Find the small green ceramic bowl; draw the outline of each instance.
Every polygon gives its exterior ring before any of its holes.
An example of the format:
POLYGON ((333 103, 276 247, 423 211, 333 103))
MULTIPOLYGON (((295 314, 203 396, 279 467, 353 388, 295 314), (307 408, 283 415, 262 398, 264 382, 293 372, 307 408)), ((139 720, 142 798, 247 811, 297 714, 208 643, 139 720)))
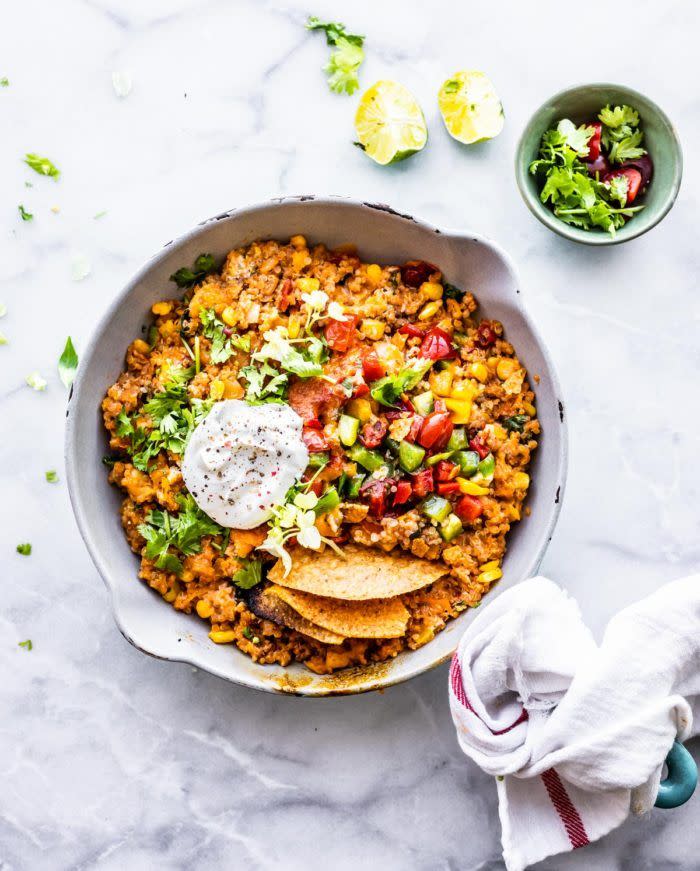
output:
POLYGON ((679 138, 671 121, 655 103, 640 93, 625 86, 601 83, 577 86, 562 91, 552 97, 535 112, 522 134, 516 151, 515 168, 517 183, 522 196, 530 211, 544 224, 558 234, 570 240, 591 245, 607 245, 618 244, 642 235, 661 221, 670 210, 677 196, 681 181, 683 160, 679 138), (634 205, 642 204, 646 207, 635 215, 612 237, 604 230, 585 230, 571 226, 556 218, 550 209, 540 201, 537 180, 528 172, 530 163, 537 157, 541 138, 544 132, 566 117, 578 124, 596 117, 601 108, 607 104, 616 105, 627 104, 638 110, 642 129, 645 135, 644 144, 654 162, 654 174, 647 190, 634 205))

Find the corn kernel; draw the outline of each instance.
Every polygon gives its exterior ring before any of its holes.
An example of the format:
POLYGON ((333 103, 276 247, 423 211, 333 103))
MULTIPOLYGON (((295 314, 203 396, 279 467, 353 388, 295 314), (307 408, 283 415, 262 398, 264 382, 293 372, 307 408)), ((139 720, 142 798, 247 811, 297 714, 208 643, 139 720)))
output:
POLYGON ((162 301, 153 304, 151 309, 153 314, 160 316, 166 315, 170 313, 173 307, 172 303, 167 301, 162 301))
POLYGON ((360 327, 360 331, 363 335, 372 340, 377 341, 383 337, 385 328, 385 323, 382 321, 370 318, 362 320, 360 327))
POLYGON ((529 487, 530 479, 528 474, 524 472, 516 472, 513 477, 513 484, 515 489, 520 490, 525 490, 529 487))
POLYGON ((292 256, 292 265, 295 271, 300 271, 311 261, 306 250, 300 250, 294 252, 292 256))
POLYGON ((297 285, 303 293, 310 293, 320 289, 320 280, 314 277, 304 277, 297 278, 297 285))
POLYGON ((500 380, 505 381, 520 368, 518 361, 511 358, 504 358, 498 361, 496 371, 500 380))
POLYGON ((451 397, 446 397, 444 401, 447 408, 452 414, 452 422, 459 425, 464 424, 468 424, 470 419, 472 407, 472 401, 465 399, 455 399, 451 397))
POLYGON ((232 643, 236 637, 236 633, 232 630, 212 630, 209 634, 210 639, 217 644, 223 644, 232 643))
POLYGON ((228 379, 224 381, 224 392, 223 397, 226 399, 240 399, 245 395, 245 391, 241 384, 236 379, 228 379))
POLYGON ((489 357, 487 360, 487 364, 490 370, 495 372, 499 361, 499 357, 489 357))
POLYGON ((372 417, 372 410, 370 401, 365 398, 356 398, 350 400, 346 406, 347 413, 351 416, 356 418, 364 423, 372 417))
POLYGON ((145 354, 149 353, 150 349, 148 343, 141 339, 136 339, 132 344, 132 349, 137 352, 145 354))
POLYGON ((479 568, 480 572, 488 571, 499 567, 499 560, 495 559, 483 564, 479 568))
POLYGON ((235 326, 238 320, 237 315, 235 309, 231 306, 226 306, 223 311, 221 317, 225 324, 231 327, 235 326))
POLYGON ((177 583, 162 596, 164 600, 169 603, 173 603, 177 597, 180 592, 179 584, 177 583))
POLYGON ((460 492, 466 495, 478 496, 487 495, 490 490, 463 478, 456 478, 460 488, 460 492))
POLYGON ((481 573, 477 576, 477 580, 483 583, 491 583, 501 578, 503 574, 502 570, 500 568, 481 573))
POLYGON ((421 646, 427 643, 433 639, 435 634, 435 630, 431 627, 425 627, 412 641, 412 646, 417 647, 421 646))
POLYGON ((521 519, 520 509, 515 505, 508 503, 506 506, 506 512, 509 520, 518 521, 521 519))
POLYGON ((382 268, 377 264, 371 264, 367 266, 367 276, 370 281, 374 284, 378 284, 382 277, 382 268))
POLYGON ((523 405, 524 410, 529 416, 534 417, 536 416, 536 410, 535 406, 528 402, 524 402, 523 405))
POLYGON ((307 241, 304 236, 299 234, 300 235, 295 235, 290 238, 290 243, 294 248, 298 249, 307 248, 307 241))
POLYGON ((438 300, 442 299, 444 289, 442 285, 437 282, 425 281, 420 287, 420 291, 426 299, 433 300, 438 300))
POLYGON ((225 382, 219 379, 217 379, 211 382, 209 392, 209 397, 214 400, 217 401, 223 398, 224 393, 225 389, 225 382))
POLYGON ((429 320, 437 314, 442 306, 442 300, 434 300, 425 304, 418 315, 418 320, 429 320))
POLYGON ((441 371, 432 371, 429 377, 429 381, 432 392, 440 396, 449 396, 452 388, 453 374, 453 367, 449 367, 441 371))
POLYGON ((290 315, 287 326, 289 338, 294 339, 298 338, 300 331, 301 325, 300 318, 296 315, 290 315))
POLYGON ((206 619, 210 617, 213 613, 213 605, 208 601, 203 599, 196 602, 196 609, 197 613, 201 618, 206 619))
POLYGON ((476 391, 474 383, 467 379, 461 379, 453 385, 450 395, 453 399, 466 400, 472 400, 476 394, 476 391))
POLYGON ((468 369, 468 374, 484 384, 487 381, 489 372, 486 364, 480 363, 472 363, 468 369))

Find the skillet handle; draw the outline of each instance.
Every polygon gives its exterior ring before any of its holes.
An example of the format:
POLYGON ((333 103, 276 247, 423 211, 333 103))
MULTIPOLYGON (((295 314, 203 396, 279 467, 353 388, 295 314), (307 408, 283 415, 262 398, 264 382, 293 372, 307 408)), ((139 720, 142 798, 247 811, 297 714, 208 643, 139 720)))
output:
POLYGON ((675 741, 666 758, 666 763, 668 771, 667 777, 660 784, 655 806, 664 809, 675 808, 685 803, 692 795, 696 787, 698 778, 698 771, 697 766, 688 750, 679 741, 675 741))

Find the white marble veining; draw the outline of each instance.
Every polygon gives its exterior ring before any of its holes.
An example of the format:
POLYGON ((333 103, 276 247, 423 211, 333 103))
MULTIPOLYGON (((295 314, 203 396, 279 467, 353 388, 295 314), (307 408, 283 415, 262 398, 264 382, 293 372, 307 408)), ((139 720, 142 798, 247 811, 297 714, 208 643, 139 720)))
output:
MULTIPOLYGON (((700 104, 696 87, 699 10, 690 3, 645 1, 625 10, 597 0, 581 5, 504 3, 320 1, 309 7, 258 0, 24 0, 4 8, 0 71, 11 83, 0 91, 0 237, 0 301, 8 306, 0 327, 10 343, 0 349, 0 458, 2 601, 0 616, 0 870, 19 869, 353 869, 363 866, 398 871, 501 868, 495 786, 460 755, 449 717, 445 667, 380 695, 314 701, 273 697, 232 686, 188 667, 149 659, 123 641, 112 620, 105 591, 74 527, 62 471, 62 431, 66 396, 54 364, 69 333, 80 351, 107 302, 151 253, 196 222, 229 208, 288 193, 339 193, 388 203, 444 226, 471 227, 503 243, 521 267, 528 305, 548 342, 563 381, 571 432, 571 469, 563 515, 542 569, 573 592, 597 633, 615 610, 671 578, 697 568, 700 553, 698 433, 699 328, 698 171, 700 104), (530 112, 552 92, 584 80, 619 80, 655 97, 677 123, 685 147, 686 173, 677 206, 651 234, 614 250, 577 247, 553 235, 532 218, 518 197, 512 171, 513 145, 530 112), (365 87, 380 77, 397 78, 414 91, 424 107, 431 134, 426 152, 396 167, 378 168, 352 145, 355 98, 333 96, 320 70, 328 54, 323 38, 302 29, 308 12, 341 20, 368 37, 361 81, 365 87), (435 91, 448 73, 465 66, 488 70, 503 97, 508 122, 498 140, 466 150, 446 137, 437 112, 435 91), (27 150, 49 155, 63 171, 59 183, 34 175, 20 161, 27 150), (120 100, 111 85, 113 71, 131 73, 134 89, 120 100), (70 278, 75 256, 87 256, 92 273, 79 283, 70 278), (48 390, 36 394, 23 381, 35 369, 48 378, 48 390), (30 224, 18 219, 19 202, 36 215, 30 224), (34 544, 29 558, 14 553, 21 540, 34 544), (43 481, 49 468, 59 469, 60 484, 43 481), (16 645, 28 637, 35 643, 30 653, 16 645)), ((697 798, 686 807, 629 823, 597 846, 543 863, 546 870, 700 868, 697 798)))

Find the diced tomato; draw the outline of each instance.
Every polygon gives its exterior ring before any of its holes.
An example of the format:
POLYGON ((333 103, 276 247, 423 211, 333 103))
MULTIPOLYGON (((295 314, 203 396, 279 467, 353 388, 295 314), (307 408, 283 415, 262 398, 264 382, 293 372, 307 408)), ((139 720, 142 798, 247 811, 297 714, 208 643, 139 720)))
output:
POLYGON ((377 480, 371 478, 360 487, 360 497, 367 501, 369 505, 369 512, 375 517, 379 518, 383 516, 386 511, 387 505, 387 497, 391 484, 390 480, 377 480))
POLYGON ((600 154, 601 146, 602 123, 598 122, 592 122, 589 126, 593 127, 595 132, 588 141, 588 149, 587 162, 591 162, 596 160, 600 154))
POLYGON ((321 430, 322 428, 322 424, 318 418, 311 418, 304 422, 305 426, 312 429, 321 430))
POLYGON ((626 205, 631 204, 635 199, 641 187, 642 177, 641 173, 636 168, 627 168, 612 171, 605 176, 603 181, 608 182, 611 178, 625 176, 628 180, 628 187, 626 205))
POLYGON ((411 476, 412 480, 412 487, 413 493, 417 498, 421 499, 434 490, 433 468, 427 468, 424 470, 411 476))
POLYGON ((458 465, 447 460, 440 460, 435 466, 435 477, 439 482, 449 481, 456 477, 459 471, 459 467, 458 465))
POLYGON ((302 438, 307 448, 310 453, 316 453, 326 451, 329 447, 329 443, 324 434, 317 429, 305 427, 302 432, 302 438))
POLYGON ((277 304, 277 308, 282 312, 286 312, 293 300, 293 283, 291 279, 288 278, 283 281, 280 292, 277 304))
POLYGON ((304 421, 315 419, 321 419, 325 414, 329 414, 342 404, 342 398, 336 395, 331 385, 322 379, 314 378, 293 380, 289 390, 289 404, 304 421))
POLYGON ((455 481, 437 482, 437 492, 443 496, 453 495, 460 492, 460 486, 458 482, 455 481))
POLYGON ((372 449, 380 445, 386 435, 388 429, 386 422, 380 419, 366 423, 361 430, 359 437, 360 442, 367 448, 372 449))
POLYGON ((445 411, 436 411, 427 416, 424 421, 418 437, 418 441, 421 446, 427 449, 431 449, 438 451, 445 447, 453 431, 453 425, 450 414, 445 411))
POLYGON ((398 333, 405 334, 414 337, 420 337, 422 338, 425 334, 425 330, 413 324, 406 324, 399 328, 398 333))
POLYGON ((392 505, 396 506, 405 504, 410 498, 412 494, 412 487, 410 481, 406 479, 402 479, 397 483, 392 505))
POLYGON ((403 283, 409 287, 418 288, 423 282, 427 281, 431 274, 439 271, 436 266, 428 262, 420 260, 412 260, 404 264, 401 268, 401 274, 403 283))
POLYGON ((355 386, 352 396, 355 398, 365 396, 369 394, 370 390, 369 386, 366 383, 362 382, 355 386))
POLYGON ((478 346, 484 349, 491 347, 495 343, 497 336, 490 323, 486 321, 482 321, 477 328, 476 343, 478 346))
POLYGON ((364 357, 362 365, 363 369, 363 376, 367 382, 371 382, 380 379, 386 374, 386 370, 384 366, 379 360, 375 352, 371 352, 364 357))
MULTIPOLYGON (((324 481, 320 480, 319 478, 315 478, 310 484, 309 488, 316 496, 320 497, 324 489, 325 485, 324 481)), ((308 480, 307 476, 304 476, 303 480, 307 481, 308 480)))
POLYGON ((472 450, 478 453, 480 458, 483 459, 490 453, 490 448, 483 443, 481 434, 479 434, 470 440, 469 445, 472 450))
POLYGON ((456 503, 454 507, 454 511, 462 521, 472 522, 478 518, 483 512, 483 506, 479 497, 468 495, 463 495, 456 503))
POLYGON ((424 418, 419 415, 414 415, 414 416, 411 422, 411 428, 405 436, 405 440, 411 443, 415 443, 416 439, 417 439, 423 424, 424 418))
POLYGON ((436 361, 451 358, 456 356, 456 351, 452 344, 450 335, 439 327, 434 327, 426 333, 419 350, 419 356, 436 361))
POLYGON ((333 319, 329 319, 325 331, 325 337, 328 344, 333 350, 341 352, 346 352, 355 339, 355 332, 356 318, 348 315, 347 319, 342 321, 333 319))

